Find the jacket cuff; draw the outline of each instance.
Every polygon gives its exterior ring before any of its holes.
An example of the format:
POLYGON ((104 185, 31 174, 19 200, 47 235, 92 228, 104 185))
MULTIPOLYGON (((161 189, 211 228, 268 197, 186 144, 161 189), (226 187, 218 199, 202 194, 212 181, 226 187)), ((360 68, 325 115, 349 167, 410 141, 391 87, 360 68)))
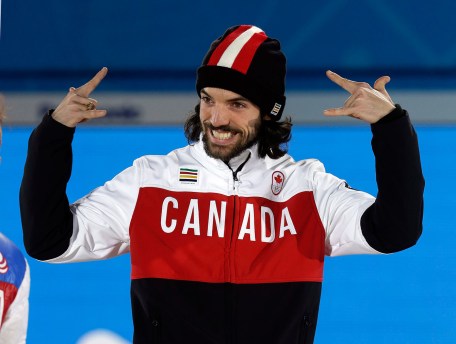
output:
POLYGON ((49 110, 44 116, 41 122, 35 130, 37 135, 41 136, 44 141, 68 140, 71 142, 73 138, 75 132, 75 128, 68 127, 55 120, 52 116, 53 110, 49 110))
POLYGON ((395 109, 375 123, 373 125, 385 123, 388 123, 396 120, 406 115, 406 111, 402 109, 400 105, 399 104, 395 104, 395 109))

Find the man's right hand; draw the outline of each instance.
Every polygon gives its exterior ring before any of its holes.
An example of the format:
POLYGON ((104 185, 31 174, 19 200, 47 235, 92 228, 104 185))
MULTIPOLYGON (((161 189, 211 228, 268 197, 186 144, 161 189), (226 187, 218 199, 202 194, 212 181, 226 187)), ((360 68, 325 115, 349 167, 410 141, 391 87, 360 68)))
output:
POLYGON ((80 123, 90 119, 103 117, 107 114, 106 110, 96 110, 97 101, 95 99, 89 98, 90 95, 104 78, 107 74, 108 70, 105 66, 89 81, 78 88, 70 87, 69 92, 57 107, 52 114, 52 116, 55 120, 68 127, 75 127, 80 123))

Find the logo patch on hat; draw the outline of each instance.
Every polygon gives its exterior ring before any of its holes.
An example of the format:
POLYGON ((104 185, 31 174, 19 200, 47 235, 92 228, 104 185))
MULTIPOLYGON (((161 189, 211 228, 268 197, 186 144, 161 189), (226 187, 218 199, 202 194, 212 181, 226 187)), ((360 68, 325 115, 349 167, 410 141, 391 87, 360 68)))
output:
POLYGON ((277 116, 280 111, 280 110, 282 107, 282 105, 278 103, 275 103, 274 107, 273 108, 270 113, 271 115, 276 116, 277 116))
POLYGON ((179 175, 179 180, 181 183, 190 184, 196 184, 198 181, 198 170, 196 169, 184 168, 180 168, 179 175))
POLYGON ((284 185, 285 177, 283 173, 279 171, 275 171, 272 175, 272 181, 271 188, 272 192, 274 195, 278 195, 282 190, 284 185))

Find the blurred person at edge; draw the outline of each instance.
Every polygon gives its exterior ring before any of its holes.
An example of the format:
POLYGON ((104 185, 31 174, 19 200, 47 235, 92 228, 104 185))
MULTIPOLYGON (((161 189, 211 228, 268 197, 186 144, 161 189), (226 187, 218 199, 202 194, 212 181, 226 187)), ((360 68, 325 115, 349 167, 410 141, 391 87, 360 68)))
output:
MULTIPOLYGON (((0 231, 0 344, 17 344, 26 343, 27 330, 28 324, 29 299, 30 283, 30 275, 28 263, 18 247, 2 233, 0 231)), ((0 146, 2 142, 2 125, 5 118, 5 98, 0 94, 0 146)))
POLYGON ((286 61, 278 40, 268 37, 264 31, 250 24, 231 27, 212 44, 197 72, 196 89, 200 101, 185 122, 185 133, 190 145, 163 155, 148 155, 140 158, 113 179, 71 205, 66 195, 66 186, 71 174, 73 134, 79 122, 107 115, 105 110, 97 109, 97 101, 89 97, 108 72, 102 68, 89 82, 78 88, 71 88, 60 104, 46 115, 31 135, 20 193, 21 212, 26 250, 37 259, 53 263, 86 261, 109 258, 131 252, 131 296, 134 327, 133 343, 196 343, 200 344, 245 343, 314 343, 322 285, 324 257, 354 254, 380 254, 396 252, 414 246, 422 232, 424 178, 422 174, 417 137, 407 112, 392 101, 384 86, 391 80, 388 76, 380 77, 373 85, 349 80, 327 70, 327 78, 351 94, 342 107, 323 111, 326 116, 350 116, 368 123, 373 134, 372 147, 376 159, 377 197, 349 187, 345 181, 325 172, 323 164, 315 159, 295 161, 287 152, 291 134, 291 118, 280 121, 285 104, 285 81, 286 61))

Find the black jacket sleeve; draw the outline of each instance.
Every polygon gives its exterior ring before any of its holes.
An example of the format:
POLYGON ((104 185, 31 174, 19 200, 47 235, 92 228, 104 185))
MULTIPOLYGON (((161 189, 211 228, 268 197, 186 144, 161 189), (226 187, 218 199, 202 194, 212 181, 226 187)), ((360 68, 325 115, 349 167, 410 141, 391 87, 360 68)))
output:
POLYGON ((71 144, 75 129, 67 127, 54 120, 50 111, 30 136, 28 146, 28 152, 22 181, 20 189, 20 209, 24 240, 24 244, 28 254, 36 259, 43 260, 54 258, 65 252, 69 245, 69 241, 72 234, 72 214, 69 208, 69 203, 66 194, 66 186, 71 175, 72 161, 72 151, 71 144))
POLYGON ((422 171, 417 136, 406 111, 396 104, 396 109, 376 123, 370 126, 373 134, 372 146, 376 161, 376 174, 378 189, 376 201, 366 210, 361 219, 361 226, 363 234, 370 246, 383 253, 390 253, 402 250, 414 245, 420 237, 422 230, 424 181, 422 171))

